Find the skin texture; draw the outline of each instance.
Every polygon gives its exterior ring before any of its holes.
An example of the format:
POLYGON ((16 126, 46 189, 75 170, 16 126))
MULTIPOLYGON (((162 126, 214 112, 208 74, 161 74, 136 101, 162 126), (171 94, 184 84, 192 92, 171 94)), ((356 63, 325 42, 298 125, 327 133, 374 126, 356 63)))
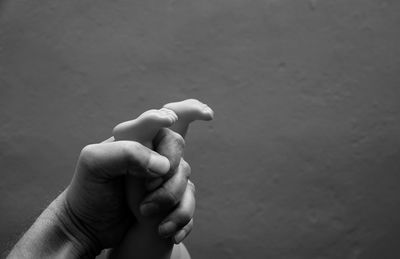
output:
MULTIPOLYGON (((55 199, 47 209, 43 212, 32 226, 15 245, 8 258, 94 258, 103 249, 117 246, 122 240, 127 230, 134 224, 131 213, 126 202, 126 194, 124 188, 124 176, 129 175, 144 179, 152 179, 167 175, 172 175, 171 179, 181 179, 182 175, 189 172, 177 173, 188 169, 184 166, 180 166, 183 151, 184 141, 182 137, 168 129, 161 129, 154 139, 154 151, 137 142, 131 141, 104 142, 87 146, 81 151, 73 178, 67 189, 55 199)), ((185 188, 189 186, 185 179, 172 182, 167 180, 162 186, 166 194, 158 191, 151 192, 145 199, 151 200, 162 207, 167 208, 168 204, 163 203, 172 193, 179 201, 183 199, 173 188, 185 188)), ((183 204, 189 208, 169 208, 173 210, 168 217, 178 221, 180 217, 187 217, 186 211, 194 209, 194 204, 183 204)), ((194 194, 191 187, 187 193, 194 199, 194 194)))
MULTIPOLYGON (((184 246, 176 247, 175 248, 171 257, 173 242, 177 244, 181 242, 191 230, 193 223, 192 217, 194 213, 194 209, 187 211, 187 217, 181 217, 181 221, 164 220, 160 225, 162 213, 154 217, 142 217, 156 208, 146 202, 139 207, 142 200, 147 191, 144 182, 134 177, 126 176, 126 184, 127 200, 130 208, 138 222, 128 232, 120 246, 113 250, 108 256, 111 258, 190 258, 184 246)), ((165 127, 169 127, 184 137, 186 134, 190 123, 196 120, 211 120, 213 117, 213 111, 206 105, 195 99, 190 99, 185 101, 170 103, 159 110, 150 110, 142 114, 134 120, 125 122, 120 124, 115 127, 113 133, 116 141, 125 139, 137 141, 151 148, 153 140, 159 130, 165 127)), ((193 197, 189 195, 192 184, 189 184, 186 189, 176 190, 182 193, 182 199, 179 203, 173 200, 171 206, 185 207, 189 208, 189 204, 195 203, 193 197)), ((147 182, 147 189, 152 189, 160 185, 159 181, 147 182)), ((182 158, 181 167, 189 167, 182 158)), ((187 172, 191 170, 184 170, 187 172)))

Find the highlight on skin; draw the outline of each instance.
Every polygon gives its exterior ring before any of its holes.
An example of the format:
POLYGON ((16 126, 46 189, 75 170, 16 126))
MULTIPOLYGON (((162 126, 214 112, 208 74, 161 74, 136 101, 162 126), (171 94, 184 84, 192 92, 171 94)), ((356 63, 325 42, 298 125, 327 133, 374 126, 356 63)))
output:
MULTIPOLYGON (((135 119, 118 124, 113 130, 113 135, 116 141, 121 140, 127 140, 136 141, 152 149, 152 141, 160 129, 167 127, 185 137, 190 123, 197 120, 209 121, 213 119, 214 113, 212 109, 207 105, 195 99, 188 99, 183 101, 168 103, 158 110, 155 109, 144 112, 135 119)), ((168 240, 159 237, 159 225, 160 221, 158 218, 150 219, 143 217, 139 209, 140 203, 146 192, 143 182, 133 177, 126 177, 126 185, 127 200, 130 208, 138 221, 135 227, 134 231, 128 231, 122 244, 117 248, 112 250, 108 255, 109 258, 125 258, 129 257, 140 258, 154 258, 189 259, 190 255, 183 244, 179 244, 172 247, 168 240), (142 240, 141 244, 137 246, 132 246, 134 240, 142 240), (134 200, 130 197, 136 197, 134 200)), ((182 230, 175 234, 177 235, 173 238, 179 243, 182 239, 182 230)), ((157 185, 153 184, 152 189, 156 188, 163 181, 158 181, 157 185)))

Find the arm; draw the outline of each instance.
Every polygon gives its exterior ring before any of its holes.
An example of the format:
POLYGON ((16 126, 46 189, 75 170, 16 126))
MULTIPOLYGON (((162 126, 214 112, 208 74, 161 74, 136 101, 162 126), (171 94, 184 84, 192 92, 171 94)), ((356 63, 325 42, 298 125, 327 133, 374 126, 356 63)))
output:
MULTIPOLYGON (((179 161, 183 150, 182 140, 170 131, 166 130, 159 141, 159 149, 157 153, 135 142, 127 141, 112 142, 89 145, 82 150, 76 168, 74 176, 68 188, 41 214, 37 220, 14 247, 7 258, 94 258, 102 249, 114 247, 120 243, 129 227, 133 224, 131 213, 126 203, 123 178, 128 174, 141 178, 150 179, 164 176, 170 172, 170 161, 179 161)), ((167 218, 179 223, 187 235, 192 226, 189 221, 192 217, 187 213, 194 209, 194 202, 173 209, 169 201, 172 196, 176 202, 182 199, 182 194, 178 191, 188 185, 188 169, 184 169, 180 174, 174 171, 174 176, 146 198, 146 202, 152 201, 162 208, 168 207, 174 210, 167 218)))
POLYGON ((69 220, 65 204, 65 191, 59 195, 42 213, 31 227, 16 244, 7 258, 11 259, 16 258, 86 258, 94 258, 96 253, 94 247, 91 247, 89 240, 84 235, 80 235, 78 231, 74 228, 74 224, 69 220))

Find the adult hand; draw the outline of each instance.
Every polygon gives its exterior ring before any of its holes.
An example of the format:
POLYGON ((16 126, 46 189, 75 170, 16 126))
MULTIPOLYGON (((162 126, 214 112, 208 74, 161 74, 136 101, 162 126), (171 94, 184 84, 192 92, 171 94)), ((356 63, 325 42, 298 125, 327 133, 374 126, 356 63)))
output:
POLYGON ((141 208, 142 214, 149 215, 163 211, 174 209, 163 222, 169 221, 173 222, 177 228, 165 232, 161 226, 160 230, 162 235, 170 235, 178 231, 176 239, 183 239, 192 228, 194 207, 194 187, 188 180, 190 173, 190 167, 182 158, 184 142, 181 136, 168 129, 163 129, 154 139, 155 152, 136 142, 126 141, 108 142, 90 145, 83 149, 79 158, 74 177, 63 199, 64 209, 60 217, 67 229, 83 244, 83 248, 89 248, 94 254, 102 249, 115 246, 119 243, 132 223, 132 216, 126 204, 123 179, 128 174, 138 177, 152 179, 161 177, 168 178, 161 186, 146 197, 141 208))
POLYGON ((191 169, 188 163, 182 159, 183 154, 184 142, 183 138, 178 134, 168 129, 162 129, 154 139, 154 143, 165 143, 157 147, 156 151, 169 159, 172 170, 162 179, 148 179, 148 189, 153 191, 148 194, 143 200, 140 210, 144 216, 152 216, 158 213, 158 218, 162 219, 159 229, 159 234, 165 237, 172 236, 176 244, 182 241, 190 232, 193 226, 193 218, 195 206, 195 185, 189 180, 191 169))
MULTIPOLYGON (((164 221, 173 222, 176 227, 168 233, 162 233, 168 235, 179 230, 176 234, 175 239, 185 237, 192 227, 192 219, 194 208, 194 188, 188 180, 190 169, 181 157, 183 152, 184 141, 179 135, 165 128, 154 140, 155 152, 136 142, 127 141, 107 142, 87 146, 81 152, 73 179, 69 187, 51 203, 13 248, 8 258, 94 258, 102 249, 112 247, 119 244, 125 233, 131 226, 133 218, 125 199, 124 176, 129 175, 149 179, 164 176, 167 180, 144 200, 144 204, 157 204, 157 206, 152 205, 142 208, 144 214, 156 213, 155 208, 169 213, 164 221)), ((165 232, 161 225, 160 232, 165 232)))

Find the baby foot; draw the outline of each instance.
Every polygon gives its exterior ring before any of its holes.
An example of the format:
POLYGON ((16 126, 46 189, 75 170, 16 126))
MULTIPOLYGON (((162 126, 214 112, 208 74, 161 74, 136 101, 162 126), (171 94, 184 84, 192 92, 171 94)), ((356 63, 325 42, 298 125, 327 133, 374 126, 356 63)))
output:
POLYGON ((137 118, 133 120, 129 121, 123 122, 114 127, 113 131, 113 135, 116 140, 127 140, 136 141, 152 149, 152 141, 160 129, 164 127, 169 127, 175 123, 179 119, 173 110, 163 108, 158 110, 155 109, 149 110, 143 113, 137 118))
POLYGON ((163 106, 163 107, 171 110, 175 112, 178 117, 178 119, 170 128, 174 131, 180 134, 185 137, 190 123, 196 120, 200 120, 207 121, 212 120, 214 116, 213 110, 207 105, 195 99, 188 99, 183 101, 177 102, 169 103, 163 106))

